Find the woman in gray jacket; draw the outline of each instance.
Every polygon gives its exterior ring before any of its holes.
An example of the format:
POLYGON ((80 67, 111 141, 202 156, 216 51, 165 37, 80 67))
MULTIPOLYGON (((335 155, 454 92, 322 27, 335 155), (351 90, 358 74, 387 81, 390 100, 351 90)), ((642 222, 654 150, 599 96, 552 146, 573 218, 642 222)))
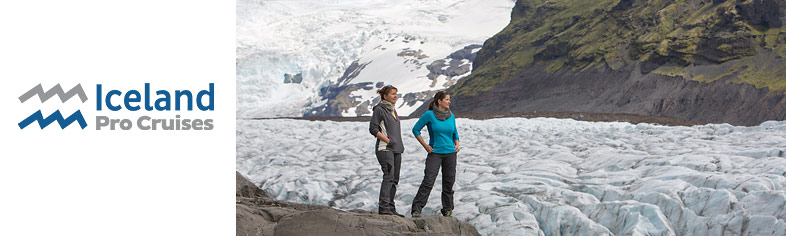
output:
POLYGON ((390 84, 376 91, 381 95, 380 103, 373 107, 373 112, 370 123, 369 128, 371 134, 376 137, 375 152, 379 163, 383 172, 383 178, 380 191, 378 213, 384 215, 396 215, 401 217, 405 217, 396 211, 394 202, 397 185, 399 180, 401 163, 401 154, 404 150, 401 135, 400 122, 395 107, 397 99, 397 89, 390 84))

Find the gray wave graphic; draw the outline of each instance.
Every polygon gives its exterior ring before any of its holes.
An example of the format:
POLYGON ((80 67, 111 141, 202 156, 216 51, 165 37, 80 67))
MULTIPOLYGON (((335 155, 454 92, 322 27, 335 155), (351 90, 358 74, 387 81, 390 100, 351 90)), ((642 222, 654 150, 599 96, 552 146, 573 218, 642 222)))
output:
POLYGON ((45 93, 41 84, 39 84, 23 94, 19 98, 20 102, 24 103, 26 101, 37 94, 42 103, 57 95, 63 103, 65 102, 77 94, 83 103, 88 99, 81 85, 82 84, 78 84, 67 92, 63 90, 59 83, 45 93))

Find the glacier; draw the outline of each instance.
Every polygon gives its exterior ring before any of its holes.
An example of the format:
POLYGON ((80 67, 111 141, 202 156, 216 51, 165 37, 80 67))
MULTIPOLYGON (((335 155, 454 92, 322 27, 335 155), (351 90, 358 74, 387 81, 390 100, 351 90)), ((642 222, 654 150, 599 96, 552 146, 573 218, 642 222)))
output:
POLYGON ((374 91, 383 84, 391 84, 397 87, 403 98, 396 105, 400 114, 409 114, 437 91, 448 87, 469 74, 472 55, 459 55, 461 50, 471 47, 471 53, 476 53, 480 45, 508 24, 515 0, 404 0, 278 1, 238 0, 236 10, 236 65, 237 117, 244 118, 273 117, 298 117, 306 115, 337 116, 353 116, 370 115, 370 109, 378 97, 374 91), (299 76, 298 82, 291 82, 290 77, 299 76))
MULTIPOLYGON (((786 235, 786 121, 770 121, 754 127, 739 127, 726 124, 713 124, 689 127, 617 122, 591 122, 549 118, 500 118, 488 120, 474 120, 461 118, 457 120, 462 148, 458 158, 454 216, 472 224, 484 235, 786 235)), ((343 210, 358 209, 375 212, 382 173, 373 153, 374 138, 369 134, 367 122, 312 121, 287 119, 238 119, 236 123, 236 169, 277 199, 303 203, 326 205, 343 210)), ((407 213, 423 176, 426 153, 408 130, 416 120, 402 120, 405 149, 396 203, 399 212, 407 213)), ((440 207, 439 192, 442 184, 439 176, 423 214, 437 216, 440 207)))

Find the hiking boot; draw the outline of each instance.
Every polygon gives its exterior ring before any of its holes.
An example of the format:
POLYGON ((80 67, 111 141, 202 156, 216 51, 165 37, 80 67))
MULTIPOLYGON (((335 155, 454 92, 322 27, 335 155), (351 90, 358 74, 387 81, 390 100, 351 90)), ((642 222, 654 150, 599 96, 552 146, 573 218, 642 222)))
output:
POLYGON ((444 210, 440 210, 443 216, 449 217, 452 216, 452 210, 448 210, 446 211, 444 210))
POLYGON ((378 214, 383 215, 393 215, 398 213, 396 212, 386 208, 379 208, 378 213, 378 214))
POLYGON ((419 211, 413 211, 412 213, 412 217, 414 218, 418 218, 421 217, 421 212, 419 211))
POLYGON ((393 215, 401 217, 403 217, 405 216, 397 212, 397 211, 394 206, 393 208, 386 209, 385 212, 389 214, 385 214, 388 215, 393 215))
POLYGON ((400 217, 404 218, 405 216, 401 214, 394 210, 392 213, 392 214, 397 216, 400 217))

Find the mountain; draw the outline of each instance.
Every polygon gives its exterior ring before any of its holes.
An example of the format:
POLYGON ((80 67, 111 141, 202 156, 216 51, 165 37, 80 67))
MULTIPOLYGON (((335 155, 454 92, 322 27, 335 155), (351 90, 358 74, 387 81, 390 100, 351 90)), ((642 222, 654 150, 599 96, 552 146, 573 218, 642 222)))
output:
POLYGON ((370 109, 378 100, 377 89, 390 83, 399 89, 400 97, 397 108, 401 114, 408 114, 420 106, 437 91, 446 89, 468 75, 481 44, 508 24, 515 0, 409 0, 275 1, 239 0, 237 4, 236 45, 237 116, 241 118, 268 117, 331 116, 349 116, 370 115, 370 109))
POLYGON ((472 74, 449 89, 453 97, 452 109, 458 113, 513 112, 530 112, 534 111, 624 113, 643 115, 676 117, 696 122, 729 123, 737 125, 755 125, 767 120, 783 120, 786 116, 786 60, 786 2, 778 0, 676 0, 640 1, 628 0, 518 0, 512 12, 510 24, 485 42, 474 60, 472 74))

